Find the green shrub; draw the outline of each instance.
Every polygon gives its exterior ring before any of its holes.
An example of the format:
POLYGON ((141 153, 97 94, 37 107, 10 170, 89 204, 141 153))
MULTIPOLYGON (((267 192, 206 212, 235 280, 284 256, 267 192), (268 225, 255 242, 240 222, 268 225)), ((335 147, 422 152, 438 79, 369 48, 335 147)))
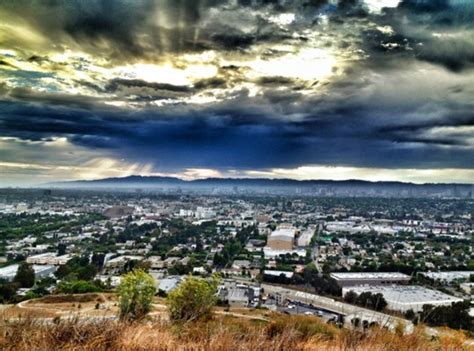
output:
POLYGON ((135 320, 142 319, 151 310, 152 300, 156 290, 155 285, 155 279, 141 269, 136 269, 122 276, 122 280, 118 288, 118 293, 120 300, 119 304, 120 310, 120 318, 123 320, 135 320))
POLYGON ((79 293, 80 294, 85 293, 98 292, 102 291, 101 287, 89 281, 79 280, 73 281, 63 281, 59 283, 57 287, 56 292, 60 293, 71 294, 79 293))
POLYGON ((180 286, 173 290, 168 294, 167 301, 170 317, 174 321, 191 321, 201 319, 210 316, 213 308, 217 302, 216 291, 220 280, 215 276, 213 276, 209 279, 204 279, 191 276, 187 276, 180 286))

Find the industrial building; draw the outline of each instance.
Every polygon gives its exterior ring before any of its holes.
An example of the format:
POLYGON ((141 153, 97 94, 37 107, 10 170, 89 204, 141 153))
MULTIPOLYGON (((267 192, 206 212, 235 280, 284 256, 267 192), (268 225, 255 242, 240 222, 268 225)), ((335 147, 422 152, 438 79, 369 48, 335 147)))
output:
POLYGON ((278 229, 272 232, 268 238, 267 246, 274 250, 287 250, 289 251, 293 250, 296 234, 296 229, 292 228, 281 228, 283 229, 278 229))
POLYGON ((72 257, 71 255, 67 254, 59 256, 54 252, 45 252, 47 253, 43 253, 27 257, 26 262, 30 264, 45 265, 65 265, 72 257))
MULTIPOLYGON (((35 273, 35 279, 41 279, 47 277, 56 271, 56 267, 52 265, 33 265, 32 267, 35 273)), ((4 267, 0 268, 0 279, 4 279, 8 281, 12 281, 16 275, 19 265, 20 264, 14 264, 4 267)))
POLYGON ((255 306, 259 303, 261 291, 260 287, 242 283, 235 281, 229 280, 225 280, 223 284, 218 288, 218 293, 219 298, 223 301, 227 301, 230 307, 248 307, 252 305, 255 306))
POLYGON ((297 246, 300 247, 305 247, 309 246, 312 238, 315 232, 315 228, 311 227, 301 233, 301 234, 297 239, 297 246))
POLYGON ((331 278, 333 278, 341 288, 347 287, 365 285, 376 286, 381 285, 405 284, 409 282, 411 278, 407 275, 402 273, 394 272, 380 272, 374 273, 354 272, 342 273, 331 273, 331 278))
POLYGON ((438 280, 446 283, 450 283, 456 280, 469 280, 471 275, 474 275, 474 271, 449 271, 445 272, 427 272, 419 273, 426 277, 434 280, 438 280))
POLYGON ((343 288, 343 296, 350 291, 353 291, 358 294, 365 292, 369 292, 373 294, 382 294, 387 303, 387 308, 391 310, 405 312, 411 309, 416 312, 422 311, 423 305, 444 306, 448 306, 454 303, 463 301, 462 299, 451 296, 436 290, 429 289, 419 286, 394 285, 392 286, 356 286, 343 288))

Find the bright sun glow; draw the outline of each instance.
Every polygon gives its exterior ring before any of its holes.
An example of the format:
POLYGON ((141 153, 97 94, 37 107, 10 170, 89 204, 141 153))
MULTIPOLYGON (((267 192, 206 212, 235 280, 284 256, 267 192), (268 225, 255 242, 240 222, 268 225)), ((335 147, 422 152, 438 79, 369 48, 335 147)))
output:
POLYGON ((151 64, 146 64, 140 63, 116 68, 115 73, 122 78, 131 79, 140 79, 148 82, 172 84, 175 85, 191 85, 196 80, 210 78, 217 74, 217 69, 214 65, 204 64, 194 64, 188 65, 182 69, 174 67, 170 64, 159 65, 151 64))
POLYGON ((290 54, 270 60, 264 60, 260 58, 249 64, 253 71, 251 74, 257 77, 272 76, 278 76, 297 79, 308 80, 318 80, 325 79, 331 76, 333 68, 336 64, 336 59, 327 51, 317 48, 304 49, 299 52, 294 54, 290 54))
POLYGON ((380 13, 383 8, 393 8, 397 7, 400 2, 400 0, 364 0, 364 2, 368 7, 371 12, 376 13, 380 13))

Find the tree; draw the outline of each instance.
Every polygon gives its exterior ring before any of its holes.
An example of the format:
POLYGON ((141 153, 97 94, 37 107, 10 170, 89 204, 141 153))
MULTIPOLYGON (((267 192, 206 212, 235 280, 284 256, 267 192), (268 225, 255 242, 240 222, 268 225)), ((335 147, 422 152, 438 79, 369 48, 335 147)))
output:
POLYGON ((105 259, 105 254, 103 253, 94 253, 91 260, 91 263, 100 269, 103 267, 105 259))
POLYGON ((213 306, 217 303, 216 291, 219 283, 219 278, 215 275, 208 279, 203 279, 190 276, 186 277, 179 287, 173 290, 168 294, 167 301, 171 321, 191 321, 204 318, 209 317, 212 311, 213 306))
POLYGON ((33 286, 35 282, 35 273, 32 267, 28 263, 24 262, 18 267, 18 268, 17 272, 14 278, 14 282, 16 282, 23 288, 29 288, 33 286))
POLYGON ((119 300, 120 314, 120 318, 124 320, 136 320, 141 319, 146 316, 151 309, 152 300, 156 290, 155 285, 155 281, 152 276, 140 269, 136 269, 122 276, 121 282, 117 289, 120 301, 119 300))
POLYGON ((58 252, 57 255, 60 256, 65 255, 66 253, 66 245, 63 243, 59 243, 57 247, 58 252))
POLYGON ((472 317, 469 315, 470 305, 470 301, 459 302, 453 303, 449 306, 443 306, 423 305, 423 309, 420 315, 420 319, 430 325, 435 326, 447 326, 454 329, 462 329, 471 331, 474 330, 472 317))
POLYGON ((355 299, 355 303, 360 306, 373 309, 377 311, 382 311, 387 305, 387 303, 382 294, 378 293, 377 294, 373 294, 369 292, 363 292, 355 299))
POLYGON ((406 311, 405 314, 404 313, 406 319, 413 321, 415 319, 416 315, 413 309, 410 309, 406 311))
POLYGON ((0 302, 3 303, 8 303, 15 297, 17 288, 18 287, 16 283, 2 283, 4 282, 0 283, 0 302))
POLYGON ((352 290, 351 290, 345 294, 344 299, 347 303, 353 304, 356 303, 358 295, 352 290))

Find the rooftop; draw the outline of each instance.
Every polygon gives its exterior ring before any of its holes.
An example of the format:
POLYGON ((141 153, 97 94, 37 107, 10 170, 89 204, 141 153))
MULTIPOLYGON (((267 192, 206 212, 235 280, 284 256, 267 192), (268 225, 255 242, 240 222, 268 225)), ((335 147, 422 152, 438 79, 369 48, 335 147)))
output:
POLYGON ((396 272, 375 272, 371 273, 359 272, 345 272, 341 273, 331 273, 331 277, 337 280, 372 280, 376 279, 393 280, 409 280, 410 276, 402 273, 396 272))
POLYGON ((424 304, 438 304, 444 302, 457 302, 462 301, 462 299, 454 297, 436 290, 429 289, 419 286, 391 285, 393 286, 361 286, 348 288, 347 291, 351 290, 359 294, 363 292, 370 292, 374 294, 381 293, 389 303, 394 303, 410 305, 424 304))
POLYGON ((272 232, 270 236, 271 239, 293 239, 295 236, 295 229, 292 228, 288 229, 284 228, 286 229, 278 229, 272 232))
MULTIPOLYGON (((19 265, 20 264, 13 264, 8 266, 0 268, 0 277, 13 277, 16 275, 19 265)), ((52 269, 55 269, 55 266, 51 265, 32 265, 32 267, 36 274, 52 269)))
POLYGON ((474 271, 449 271, 447 272, 426 272, 420 273, 425 276, 435 280, 438 279, 448 281, 448 282, 457 279, 468 279, 470 276, 474 274, 474 271))

